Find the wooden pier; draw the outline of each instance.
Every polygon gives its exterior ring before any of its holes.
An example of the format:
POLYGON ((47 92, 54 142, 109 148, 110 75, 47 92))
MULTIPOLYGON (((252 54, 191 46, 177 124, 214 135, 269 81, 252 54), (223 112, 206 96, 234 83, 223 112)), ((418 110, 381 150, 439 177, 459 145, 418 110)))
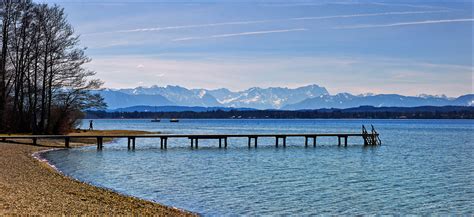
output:
POLYGON ((8 140, 25 139, 30 139, 35 146, 39 139, 59 139, 64 140, 66 148, 69 148, 71 139, 80 138, 95 138, 97 141, 97 149, 102 150, 103 148, 103 138, 127 138, 128 149, 135 149, 137 138, 160 138, 160 149, 168 149, 168 138, 185 138, 189 139, 191 148, 199 148, 199 140, 219 140, 219 148, 228 148, 228 138, 248 138, 248 147, 251 148, 252 146, 257 147, 259 138, 275 138, 275 147, 279 147, 281 141, 283 147, 286 147, 286 140, 290 137, 297 137, 304 138, 305 147, 309 146, 310 141, 312 142, 312 146, 316 147, 318 137, 333 137, 338 139, 338 146, 342 145, 347 146, 349 137, 359 137, 363 138, 365 146, 374 146, 381 145, 381 141, 379 137, 379 133, 373 127, 370 133, 366 130, 365 126, 362 126, 362 133, 315 133, 293 134, 211 134, 156 134, 134 135, 102 135, 98 136, 90 135, 77 135, 73 136, 63 135, 36 135, 14 136, 0 136, 0 140, 4 141, 8 140))

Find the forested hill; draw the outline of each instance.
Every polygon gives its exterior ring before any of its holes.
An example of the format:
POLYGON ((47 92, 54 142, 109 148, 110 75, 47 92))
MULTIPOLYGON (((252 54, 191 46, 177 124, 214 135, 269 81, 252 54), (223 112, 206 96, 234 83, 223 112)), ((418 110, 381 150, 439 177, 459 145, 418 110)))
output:
POLYGON ((86 118, 99 119, 103 118, 116 119, 146 119, 161 118, 165 119, 169 118, 192 119, 310 119, 314 118, 327 119, 347 119, 351 118, 370 119, 474 119, 474 107, 451 106, 439 107, 428 106, 418 107, 380 107, 362 106, 362 107, 343 109, 329 109, 307 110, 290 111, 280 110, 218 110, 198 112, 194 111, 166 112, 117 112, 95 111, 88 111, 86 118))

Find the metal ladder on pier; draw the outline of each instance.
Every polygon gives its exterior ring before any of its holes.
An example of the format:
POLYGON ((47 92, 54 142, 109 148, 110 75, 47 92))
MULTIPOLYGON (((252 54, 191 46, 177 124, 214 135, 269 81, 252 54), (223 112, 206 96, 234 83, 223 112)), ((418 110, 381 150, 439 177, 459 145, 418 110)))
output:
POLYGON ((362 125, 362 132, 365 146, 377 146, 382 144, 381 140, 378 133, 375 129, 373 125, 371 125, 371 133, 369 133, 364 125, 362 125))

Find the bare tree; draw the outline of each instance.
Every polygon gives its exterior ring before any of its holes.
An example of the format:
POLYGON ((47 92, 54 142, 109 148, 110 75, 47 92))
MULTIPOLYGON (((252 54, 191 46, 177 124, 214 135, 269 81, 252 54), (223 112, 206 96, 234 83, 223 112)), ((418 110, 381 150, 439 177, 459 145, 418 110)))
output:
POLYGON ((56 5, 52 6, 45 4, 36 4, 30 1, 24 1, 20 3, 4 3, 2 10, 2 57, 0 65, 0 76, 1 80, 0 95, 5 95, 4 100, 0 101, 1 122, 0 131, 21 131, 39 133, 59 133, 72 129, 82 114, 81 110, 93 108, 101 108, 105 106, 101 97, 97 95, 91 94, 91 90, 100 88, 102 81, 95 79, 89 79, 96 74, 84 68, 84 64, 91 60, 85 55, 85 48, 79 47, 79 37, 75 35, 73 27, 68 23, 63 9, 56 5), (7 113, 12 114, 5 118, 7 113))

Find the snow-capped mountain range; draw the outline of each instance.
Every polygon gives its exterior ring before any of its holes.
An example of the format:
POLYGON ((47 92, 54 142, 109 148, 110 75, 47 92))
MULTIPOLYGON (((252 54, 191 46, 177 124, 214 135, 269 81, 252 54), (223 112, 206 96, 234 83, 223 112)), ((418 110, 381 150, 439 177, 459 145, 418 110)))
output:
POLYGON ((416 97, 391 94, 372 94, 354 95, 347 93, 343 93, 332 95, 323 87, 316 85, 309 85, 293 89, 278 87, 262 88, 256 87, 241 91, 234 92, 224 88, 212 90, 202 89, 189 89, 178 86, 167 86, 163 87, 157 86, 132 88, 128 89, 105 89, 96 92, 102 95, 108 105, 108 109, 115 109, 136 106, 191 106, 214 107, 252 108, 259 109, 279 109, 292 110, 309 109, 332 108, 346 108, 362 106, 374 106, 378 107, 387 106, 407 107, 422 106, 444 106, 448 105, 463 106, 474 106, 474 94, 465 95, 457 98, 449 98, 445 96, 439 96, 421 95, 416 97))

